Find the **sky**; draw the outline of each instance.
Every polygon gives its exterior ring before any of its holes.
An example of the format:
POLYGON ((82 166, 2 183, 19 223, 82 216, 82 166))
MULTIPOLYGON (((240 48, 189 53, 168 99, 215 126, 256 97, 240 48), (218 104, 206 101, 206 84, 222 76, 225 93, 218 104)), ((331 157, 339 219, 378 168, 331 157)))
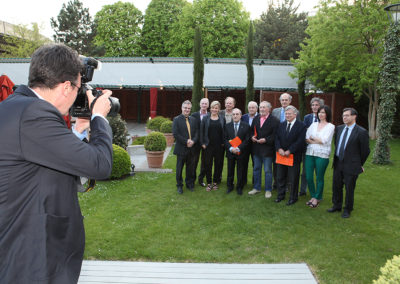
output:
MULTIPOLYGON (((63 3, 68 3, 68 0, 40 0, 36 1, 28 0, 10 0, 6 1, 2 1, 1 8, 1 12, 0 20, 13 24, 24 24, 31 28, 31 23, 39 23, 41 33, 47 37, 52 39, 53 31, 50 24, 50 20, 52 17, 56 18, 61 10, 63 3)), ((269 1, 270 0, 241 0, 245 9, 249 12, 252 20, 258 18, 262 13, 266 11, 269 1)), ((85 8, 89 8, 89 12, 92 17, 105 5, 117 2, 119 0, 81 0, 85 8)), ((314 6, 318 4, 319 0, 294 0, 295 4, 300 4, 299 9, 300 12, 309 12, 309 14, 315 12, 314 6)), ((124 2, 131 2, 140 10, 144 13, 148 4, 152 1, 150 0, 121 0, 124 2)), ((278 2, 277 0, 273 2, 278 2)))

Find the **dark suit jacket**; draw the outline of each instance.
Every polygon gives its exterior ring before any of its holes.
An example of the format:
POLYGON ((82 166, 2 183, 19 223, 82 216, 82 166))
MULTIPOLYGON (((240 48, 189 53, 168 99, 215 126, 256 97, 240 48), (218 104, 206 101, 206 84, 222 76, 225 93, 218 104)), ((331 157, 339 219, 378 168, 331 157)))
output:
POLYGON ((277 132, 275 139, 275 150, 278 151, 281 147, 284 151, 289 150, 291 154, 294 154, 294 163, 301 163, 302 153, 304 149, 306 129, 304 123, 297 119, 295 123, 292 127, 288 136, 286 133, 287 121, 280 123, 277 132))
POLYGON ((230 140, 235 138, 234 123, 233 121, 225 125, 225 129, 224 132, 225 136, 224 143, 225 141, 226 154, 227 158, 232 158, 236 157, 239 158, 244 158, 248 152, 248 146, 250 138, 250 126, 245 122, 241 121, 239 127, 237 134, 237 135, 241 140, 242 142, 239 147, 240 151, 240 155, 238 155, 234 154, 229 151, 230 147, 232 147, 228 140, 230 140))
POLYGON ((13 95, 0 104, 0 193, 0 283, 76 283, 79 277, 85 244, 84 226, 77 195, 78 175, 99 179, 108 178, 112 169, 112 135, 110 126, 102 117, 96 117, 91 122, 91 138, 89 143, 85 143, 76 137, 67 127, 62 116, 56 108, 45 100, 39 99, 27 86, 20 86, 13 95))
MULTIPOLYGON (((174 155, 186 155, 194 146, 190 148, 187 147, 187 141, 189 138, 189 134, 188 129, 186 124, 186 120, 183 114, 180 114, 173 119, 173 134, 176 141, 174 151, 174 155)), ((199 140, 199 136, 196 125, 197 125, 197 120, 193 117, 189 117, 190 128, 191 134, 191 139, 197 144, 199 140)))
MULTIPOLYGON (((369 144, 369 136, 367 130, 360 126, 356 125, 352 131, 345 148, 343 164, 343 171, 349 174, 353 175, 357 175, 362 173, 362 167, 367 159, 369 155, 370 151, 369 144)), ((343 125, 336 127, 335 133, 335 149, 334 156, 333 167, 336 168, 338 161, 338 157, 336 156, 336 152, 339 146, 340 137, 345 127, 344 123, 343 125)))
MULTIPOLYGON (((200 111, 196 111, 198 112, 194 112, 191 116, 195 118, 196 120, 196 126, 199 138, 197 143, 195 145, 196 148, 201 148, 200 139, 200 128, 201 122, 200 111)), ((208 112, 207 113, 208 115, 208 112)), ((204 117, 203 118, 204 120, 204 117)))
POLYGON ((314 122, 314 118, 313 113, 309 114, 308 114, 304 116, 304 121, 303 121, 307 129, 308 128, 309 128, 312 123, 314 122))
MULTIPOLYGON (((241 121, 243 121, 247 123, 247 125, 248 123, 250 127, 251 124, 249 122, 249 114, 247 114, 249 113, 245 114, 241 117, 241 121)), ((259 115, 257 112, 254 118, 258 116, 259 115)))
POLYGON ((252 154, 262 157, 275 157, 275 137, 277 129, 279 124, 279 120, 275 117, 270 114, 267 119, 264 123, 262 127, 260 127, 260 116, 258 116, 254 119, 250 130, 251 134, 251 137, 254 136, 254 129, 256 129, 257 135, 257 139, 266 138, 266 143, 261 144, 252 142, 252 154))
MULTIPOLYGON (((205 116, 201 122, 200 131, 200 144, 208 146, 209 143, 208 130, 209 127, 211 114, 209 113, 206 117, 205 116)), ((225 122, 225 117, 220 114, 219 115, 219 121, 221 125, 222 129, 223 132, 226 123, 225 122)), ((222 133, 222 137, 221 144, 222 146, 224 143, 224 133, 222 133)))

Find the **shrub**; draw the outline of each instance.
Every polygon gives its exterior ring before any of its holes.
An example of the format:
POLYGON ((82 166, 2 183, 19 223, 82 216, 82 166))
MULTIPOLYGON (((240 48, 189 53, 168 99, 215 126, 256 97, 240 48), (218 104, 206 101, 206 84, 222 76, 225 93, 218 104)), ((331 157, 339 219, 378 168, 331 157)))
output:
POLYGON ((163 133, 172 133, 172 126, 173 122, 171 120, 167 120, 163 122, 160 127, 160 131, 163 133))
POLYGON ((132 143, 132 145, 143 145, 145 140, 146 136, 141 136, 136 138, 135 138, 132 143))
POLYGON ((110 179, 115 179, 120 178, 131 173, 131 162, 130 157, 127 151, 121 147, 117 145, 113 144, 113 164, 112 171, 110 177, 110 179))
POLYGON ((394 256, 393 259, 387 261, 385 265, 380 269, 381 273, 381 274, 378 279, 373 281, 374 284, 391 284, 400 283, 400 256, 394 256))
POLYGON ((150 134, 146 136, 145 140, 144 145, 145 150, 150 151, 164 151, 166 148, 166 139, 164 135, 162 133, 158 132, 151 132, 150 134))
POLYGON ((129 135, 128 137, 127 123, 123 120, 119 114, 115 115, 117 116, 107 116, 107 120, 108 120, 113 133, 113 139, 112 143, 117 145, 123 148, 124 149, 126 149, 128 145, 129 135))
POLYGON ((166 118, 161 116, 157 116, 152 119, 149 119, 146 124, 146 127, 151 130, 156 131, 160 131, 160 127, 162 123, 166 120, 169 120, 166 118))

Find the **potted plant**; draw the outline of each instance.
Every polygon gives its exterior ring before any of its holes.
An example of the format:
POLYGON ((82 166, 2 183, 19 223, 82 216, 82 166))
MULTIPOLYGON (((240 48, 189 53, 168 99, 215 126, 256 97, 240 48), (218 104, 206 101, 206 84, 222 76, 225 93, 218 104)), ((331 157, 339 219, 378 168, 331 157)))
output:
POLYGON ((153 131, 160 131, 160 128, 161 124, 168 118, 166 118, 162 116, 157 116, 153 118, 149 118, 146 123, 146 132, 149 133, 153 131))
POLYGON ((146 155, 149 168, 161 168, 163 161, 164 154, 166 147, 166 139, 162 133, 161 132, 153 131, 146 136, 144 143, 144 147, 146 151, 146 155))
POLYGON ((172 131, 172 126, 173 122, 172 121, 168 119, 161 124, 160 131, 161 132, 163 133, 165 137, 167 142, 167 146, 170 147, 173 145, 174 141, 174 137, 172 131))

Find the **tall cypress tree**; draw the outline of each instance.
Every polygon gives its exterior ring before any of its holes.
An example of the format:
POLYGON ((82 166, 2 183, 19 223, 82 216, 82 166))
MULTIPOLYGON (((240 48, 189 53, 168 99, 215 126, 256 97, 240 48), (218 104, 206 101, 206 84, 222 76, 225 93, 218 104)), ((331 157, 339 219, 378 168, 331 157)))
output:
POLYGON ((253 25, 254 24, 250 23, 248 34, 246 52, 246 57, 247 77, 246 98, 246 107, 250 101, 254 100, 254 78, 253 61, 254 55, 253 34, 253 25))
POLYGON ((204 68, 204 64, 203 47, 200 29, 199 27, 196 27, 195 32, 194 42, 193 55, 194 60, 193 73, 193 78, 192 101, 192 112, 197 112, 200 108, 199 103, 203 95, 203 88, 204 68))

